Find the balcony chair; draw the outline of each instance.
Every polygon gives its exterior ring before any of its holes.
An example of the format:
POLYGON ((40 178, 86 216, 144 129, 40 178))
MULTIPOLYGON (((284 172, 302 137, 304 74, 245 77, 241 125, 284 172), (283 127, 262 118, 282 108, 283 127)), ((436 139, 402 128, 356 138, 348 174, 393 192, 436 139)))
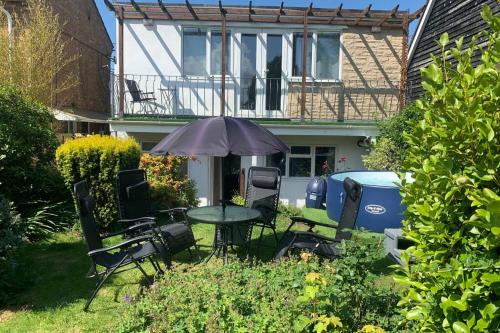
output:
POLYGON ((267 167, 250 167, 248 174, 248 179, 245 197, 245 207, 253 208, 259 210, 262 216, 261 219, 254 223, 254 227, 261 227, 258 244, 258 250, 261 247, 264 229, 271 229, 275 239, 275 244, 278 245, 278 239, 276 231, 276 220, 278 209, 281 181, 281 174, 280 169, 267 167))
POLYGON ((348 177, 343 182, 346 197, 341 214, 340 220, 337 226, 329 224, 313 221, 302 217, 291 217, 292 221, 281 240, 276 253, 274 259, 277 260, 295 250, 304 250, 329 259, 335 259, 341 256, 341 252, 337 247, 341 241, 350 239, 352 235, 350 229, 354 228, 359 209, 362 196, 362 185, 348 177), (317 226, 326 227, 336 229, 336 233, 334 238, 328 237, 317 233, 312 230, 317 226), (289 231, 297 223, 301 223, 308 226, 308 231, 289 231))
POLYGON ((134 80, 124 79, 127 86, 128 91, 133 99, 130 102, 131 108, 133 113, 135 103, 140 105, 140 113, 144 114, 147 113, 155 114, 158 110, 158 106, 157 106, 155 97, 154 92, 143 92, 138 86, 137 82, 134 80), (149 106, 149 112, 146 107, 149 106))
POLYGON ((145 229, 150 230, 152 222, 146 222, 135 225, 125 230, 109 234, 104 237, 100 235, 93 213, 95 206, 95 200, 89 193, 86 181, 80 181, 74 185, 74 193, 76 200, 77 208, 83 232, 88 248, 88 255, 91 260, 91 268, 87 277, 100 277, 90 297, 82 310, 87 311, 91 303, 104 283, 111 275, 135 268, 139 269, 150 284, 152 281, 140 264, 146 259, 150 261, 157 273, 163 273, 159 264, 153 256, 158 254, 162 255, 166 265, 169 266, 170 264, 165 256, 165 252, 162 244, 153 233, 141 234, 141 230, 145 229), (137 236, 125 240, 120 243, 105 247, 102 241, 103 239, 118 235, 122 235, 128 232, 135 232, 137 236), (97 267, 103 267, 104 271, 99 272, 97 267))
MULTIPOLYGON (((117 182, 120 218, 125 227, 138 222, 137 220, 156 223, 157 217, 164 216, 168 219, 168 224, 159 226, 155 226, 154 230, 161 235, 169 251, 169 255, 174 255, 185 250, 189 252, 192 258, 193 254, 190 248, 195 247, 199 258, 199 252, 193 232, 185 214, 187 210, 186 208, 177 208, 162 210, 153 210, 150 198, 149 184, 147 180, 145 171, 140 169, 119 171, 117 182)), ((134 237, 134 234, 129 235, 134 237)))

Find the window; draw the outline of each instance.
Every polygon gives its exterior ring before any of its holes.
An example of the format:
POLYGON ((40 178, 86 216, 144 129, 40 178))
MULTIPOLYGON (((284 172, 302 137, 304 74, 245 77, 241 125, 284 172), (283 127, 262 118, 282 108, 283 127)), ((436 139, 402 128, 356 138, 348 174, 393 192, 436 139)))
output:
MULTIPOLYGON (((304 38, 302 33, 293 33, 293 57, 292 62, 293 60, 292 76, 302 76, 303 52, 303 42, 304 38)), ((307 40, 308 44, 307 49, 307 66, 306 75, 310 76, 311 72, 312 56, 313 36, 312 32, 307 35, 307 40)))
POLYGON ((335 161, 335 147, 315 147, 315 175, 317 176, 327 174, 329 174, 334 171, 335 161))
POLYGON ((282 177, 283 176, 285 176, 286 172, 286 154, 281 152, 272 155, 266 156, 266 165, 269 167, 275 167, 280 169, 282 177))
POLYGON ((240 109, 247 110, 255 110, 256 98, 256 91, 257 59, 257 34, 242 34, 241 39, 241 59, 240 57, 241 69, 240 104, 240 109))
POLYGON ((194 28, 185 28, 183 31, 183 44, 182 51, 183 63, 182 63, 184 75, 196 75, 201 76, 206 75, 206 37, 207 33, 206 30, 194 28))
MULTIPOLYGON (((319 79, 337 80, 340 78, 339 69, 340 41, 340 35, 337 33, 310 33, 308 36, 307 72, 307 76, 313 77, 319 79), (314 61, 315 66, 311 66, 314 61)), ((293 38, 292 76, 298 77, 302 75, 303 45, 303 33, 294 33, 293 38)))
POLYGON ((288 173, 290 177, 311 177, 311 147, 307 146, 292 146, 291 149, 288 164, 288 173))
POLYGON ((290 152, 287 156, 283 153, 279 153, 272 155, 266 157, 266 165, 269 167, 279 167, 283 176, 294 177, 310 177, 323 175, 333 173, 335 166, 335 147, 319 146, 291 146, 290 152))
POLYGON ((151 151, 158 142, 144 141, 142 141, 141 144, 141 149, 143 152, 147 152, 151 151))
MULTIPOLYGON (((219 31, 211 31, 211 39, 210 37, 211 42, 210 67, 211 67, 210 71, 212 75, 217 75, 221 74, 221 63, 222 41, 222 33, 219 31)), ((226 64, 225 62, 226 72, 229 72, 230 64, 230 32, 226 30, 226 64)))
POLYGON ((316 50, 317 54, 316 65, 316 77, 320 79, 339 79, 339 59, 340 43, 340 39, 338 34, 318 34, 317 39, 317 46, 316 50))

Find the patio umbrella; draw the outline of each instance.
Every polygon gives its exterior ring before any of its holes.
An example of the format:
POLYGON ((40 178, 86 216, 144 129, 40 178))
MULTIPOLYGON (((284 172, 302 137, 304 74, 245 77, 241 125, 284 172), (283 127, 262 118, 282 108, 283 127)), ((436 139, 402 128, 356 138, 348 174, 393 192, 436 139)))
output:
MULTIPOLYGON (((269 155, 280 152, 289 152, 288 146, 268 130, 252 121, 243 118, 221 117, 213 117, 198 120, 179 128, 166 137, 155 146, 151 151, 152 154, 160 154, 164 155, 168 154, 182 156, 209 156, 224 157, 230 154, 242 156, 262 156, 269 155)), ((224 194, 224 170, 222 170, 222 188, 224 194)), ((223 206, 225 206, 225 198, 223 198, 223 206)))

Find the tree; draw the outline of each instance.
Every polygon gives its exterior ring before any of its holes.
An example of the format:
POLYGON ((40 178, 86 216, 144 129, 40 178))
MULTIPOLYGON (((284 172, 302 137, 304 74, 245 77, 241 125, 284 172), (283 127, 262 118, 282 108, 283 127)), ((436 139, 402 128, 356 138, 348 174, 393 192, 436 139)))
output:
POLYGON ((78 80, 72 69, 77 57, 67 57, 66 49, 68 45, 62 35, 62 24, 57 16, 44 0, 29 0, 27 8, 22 14, 14 15, 14 35, 10 44, 5 23, 0 26, 0 82, 9 84, 19 89, 23 94, 48 106, 54 106, 54 100, 56 95, 77 85, 78 80))

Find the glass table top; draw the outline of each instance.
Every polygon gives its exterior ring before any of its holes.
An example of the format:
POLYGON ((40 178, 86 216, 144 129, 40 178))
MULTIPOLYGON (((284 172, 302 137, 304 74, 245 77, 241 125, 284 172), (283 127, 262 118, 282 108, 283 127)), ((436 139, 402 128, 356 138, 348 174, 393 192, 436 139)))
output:
POLYGON ((250 208, 237 206, 226 206, 225 213, 223 213, 222 206, 209 206, 205 207, 194 208, 187 211, 188 218, 197 222, 216 224, 227 224, 247 222, 253 221, 259 218, 261 214, 258 210, 250 208))

